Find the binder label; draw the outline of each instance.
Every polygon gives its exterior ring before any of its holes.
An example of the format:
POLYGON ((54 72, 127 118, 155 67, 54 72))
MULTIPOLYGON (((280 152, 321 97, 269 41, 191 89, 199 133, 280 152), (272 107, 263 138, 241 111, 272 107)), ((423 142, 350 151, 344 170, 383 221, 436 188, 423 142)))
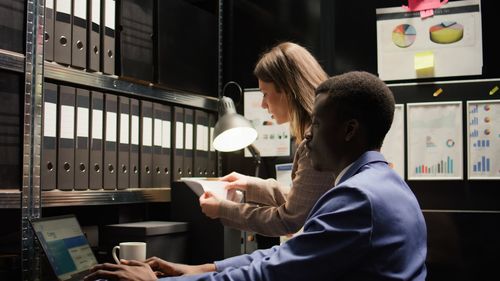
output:
POLYGON ((77 137, 88 137, 89 131, 88 121, 89 119, 89 112, 88 108, 77 107, 77 137))
POLYGON ((74 15, 79 18, 84 19, 88 18, 87 17, 86 9, 87 7, 87 1, 85 0, 75 0, 74 3, 74 15))
POLYGON ((102 110, 92 110, 92 138, 101 140, 102 138, 102 134, 103 128, 102 130, 103 118, 103 114, 102 110))
POLYGON ((162 147, 165 148, 170 148, 171 146, 171 133, 170 135, 171 129, 171 122, 169 121, 162 121, 162 147))
POLYGON ((162 120, 154 118, 154 146, 162 146, 162 120))
POLYGON ((189 123, 186 123, 186 136, 185 145, 185 149, 192 150, 193 148, 193 124, 189 123))
POLYGON ((210 152, 214 152, 215 150, 213 146, 214 129, 214 128, 215 127, 210 127, 210 152))
POLYGON ((58 0, 57 3, 56 9, 58 13, 59 12, 64 13, 70 15, 71 13, 71 0, 58 0))
POLYGON ((74 139, 74 107, 72 106, 62 105, 61 108, 60 133, 60 137, 64 139, 74 139))
POLYGON ((44 125, 43 129, 44 133, 44 136, 49 137, 56 137, 57 111, 57 105, 54 103, 45 102, 44 105, 44 120, 43 118, 44 125))
POLYGON ((132 115, 131 126, 131 144, 135 145, 139 145, 139 117, 134 115, 132 115))
POLYGON ((184 134, 183 123, 181 122, 176 122, 176 149, 184 149, 184 134))
POLYGON ((116 138, 117 132, 116 134, 117 120, 117 116, 116 112, 107 112, 106 115, 106 141, 111 142, 116 142, 116 138))
POLYGON ((105 0, 105 26, 113 30, 115 30, 115 0, 105 0))
POLYGON ((201 151, 208 151, 208 127, 203 125, 197 125, 197 131, 196 146, 196 150, 201 151))
POLYGON ((45 4, 46 8, 51 9, 55 8, 54 7, 54 1, 52 0, 46 0, 45 4))
POLYGON ((143 143, 142 141, 143 146, 152 146, 152 118, 148 117, 143 117, 143 143))
POLYGON ((129 115, 127 114, 121 113, 120 116, 120 143, 123 144, 128 144, 129 142, 129 115))
POLYGON ((92 22, 97 25, 100 25, 100 0, 92 0, 92 22))

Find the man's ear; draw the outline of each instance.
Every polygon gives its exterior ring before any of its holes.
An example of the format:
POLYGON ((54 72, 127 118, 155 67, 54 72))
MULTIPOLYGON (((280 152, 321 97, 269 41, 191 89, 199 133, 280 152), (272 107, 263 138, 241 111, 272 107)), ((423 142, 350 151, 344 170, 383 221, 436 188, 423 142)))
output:
POLYGON ((355 119, 351 119, 345 122, 345 136, 344 138, 346 142, 348 142, 352 140, 359 132, 359 124, 358 120, 355 119))

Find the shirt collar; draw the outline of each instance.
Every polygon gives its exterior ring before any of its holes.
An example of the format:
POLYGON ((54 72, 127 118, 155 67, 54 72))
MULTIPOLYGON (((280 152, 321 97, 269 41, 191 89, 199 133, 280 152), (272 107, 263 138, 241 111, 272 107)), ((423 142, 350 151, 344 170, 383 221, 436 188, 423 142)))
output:
POLYGON ((353 161, 352 163, 343 169, 338 175, 335 180, 334 185, 335 186, 337 186, 340 180, 348 170, 354 163, 353 161))

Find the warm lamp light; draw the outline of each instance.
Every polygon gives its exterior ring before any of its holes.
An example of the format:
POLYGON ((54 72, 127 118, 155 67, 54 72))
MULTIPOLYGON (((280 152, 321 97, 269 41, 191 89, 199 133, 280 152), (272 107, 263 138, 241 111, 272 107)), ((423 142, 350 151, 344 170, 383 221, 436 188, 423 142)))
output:
POLYGON ((237 114, 234 104, 231 98, 223 96, 219 100, 219 119, 214 128, 214 134, 213 145, 216 150, 223 152, 228 152, 242 149, 252 144, 257 139, 257 132, 250 122, 250 121, 239 114, 237 114))

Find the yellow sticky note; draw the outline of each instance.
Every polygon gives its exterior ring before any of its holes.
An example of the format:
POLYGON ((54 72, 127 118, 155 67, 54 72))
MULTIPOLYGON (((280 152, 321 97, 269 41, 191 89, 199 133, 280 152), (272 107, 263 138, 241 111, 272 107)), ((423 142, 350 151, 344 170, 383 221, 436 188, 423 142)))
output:
POLYGON ((434 92, 433 95, 435 97, 439 96, 443 91, 443 90, 444 89, 440 88, 434 92))
POLYGON ((432 51, 426 51, 424 52, 416 53, 414 59, 415 70, 417 74, 418 77, 426 77, 433 76, 434 72, 434 55, 432 51))
POLYGON ((490 89, 489 95, 493 95, 500 89, 498 88, 500 87, 496 86, 494 88, 493 87, 491 91, 490 89))

